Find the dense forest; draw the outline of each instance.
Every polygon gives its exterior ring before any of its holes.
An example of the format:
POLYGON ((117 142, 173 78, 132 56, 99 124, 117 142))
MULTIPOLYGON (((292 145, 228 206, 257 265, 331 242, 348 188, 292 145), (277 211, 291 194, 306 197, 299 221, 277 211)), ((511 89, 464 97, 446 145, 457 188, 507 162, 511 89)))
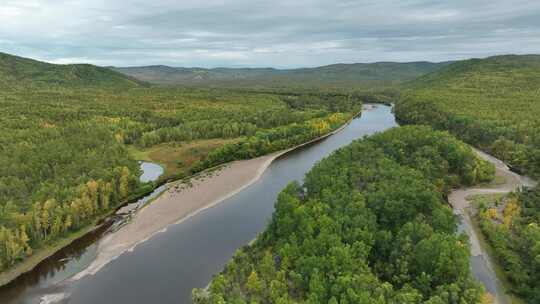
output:
MULTIPOLYGON (((489 152, 508 163, 515 169, 536 178, 540 178, 540 56, 529 55, 527 56, 503 56, 458 62, 444 68, 439 71, 425 76, 409 84, 409 91, 405 92, 401 102, 396 105, 396 115, 402 123, 428 124, 438 129, 447 130, 469 143, 489 152)), ((524 189, 503 199, 496 205, 482 205, 477 216, 481 229, 512 285, 512 291, 533 303, 540 303, 540 215, 540 197, 538 189, 524 189)))
POLYGON ((0 163, 0 270, 6 269, 32 255, 36 249, 52 245, 59 239, 69 236, 109 213, 122 203, 152 189, 156 185, 140 183, 138 178, 141 173, 133 151, 210 139, 234 139, 241 146, 234 146, 234 154, 222 153, 231 150, 229 145, 207 155, 199 155, 199 160, 188 169, 187 173, 235 159, 249 157, 290 147, 331 131, 360 111, 361 104, 357 96, 338 94, 312 94, 294 95, 223 90, 166 88, 155 88, 107 69, 88 65, 54 65, 8 55, 0 54, 0 163))
POLYGON ((480 303, 483 295, 482 287, 470 277, 468 240, 464 234, 457 234, 456 218, 443 198, 451 188, 461 185, 470 185, 491 180, 495 172, 493 166, 478 158, 470 148, 447 133, 420 126, 410 126, 394 129, 356 141, 321 161, 307 174, 303 185, 292 183, 280 193, 270 224, 254 243, 239 250, 221 273, 213 279, 208 289, 193 291, 194 303, 432 303, 480 303))
POLYGON ((478 209, 477 217, 482 231, 486 237, 509 280, 512 284, 512 291, 533 303, 540 303, 540 225, 540 188, 534 189, 525 189, 502 199, 491 204, 482 203, 478 209))
POLYGON ((465 141, 489 152, 520 170, 533 176, 540 177, 540 56, 531 55, 529 56, 501 56, 484 59, 474 59, 455 63, 431 74, 424 76, 409 84, 412 89, 404 93, 403 100, 396 105, 396 116, 404 123, 428 124, 438 129, 448 130, 465 141))

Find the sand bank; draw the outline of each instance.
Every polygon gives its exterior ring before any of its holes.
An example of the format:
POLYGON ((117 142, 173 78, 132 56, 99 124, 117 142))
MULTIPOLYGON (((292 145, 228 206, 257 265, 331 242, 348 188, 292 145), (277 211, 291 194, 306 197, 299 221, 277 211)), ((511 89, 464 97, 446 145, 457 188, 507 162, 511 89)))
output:
POLYGON ((149 239, 157 233, 166 231, 167 227, 180 222, 198 213, 219 203, 241 191, 259 179, 264 172, 273 161, 280 156, 298 148, 323 139, 340 131, 348 125, 350 121, 333 132, 292 148, 249 160, 235 161, 225 166, 220 170, 199 178, 193 178, 189 186, 181 182, 169 183, 167 190, 153 202, 136 213, 129 222, 118 230, 106 236, 98 243, 98 255, 88 268, 74 276, 70 280, 77 280, 87 275, 96 273, 111 261, 128 251, 132 250, 139 244, 149 239))

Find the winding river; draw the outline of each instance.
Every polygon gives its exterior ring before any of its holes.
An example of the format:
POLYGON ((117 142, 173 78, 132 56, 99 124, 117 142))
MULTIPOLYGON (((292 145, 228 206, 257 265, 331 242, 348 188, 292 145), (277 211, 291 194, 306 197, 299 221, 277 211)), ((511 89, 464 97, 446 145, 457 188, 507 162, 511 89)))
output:
MULTIPOLYGON (((0 288, 0 303, 10 304, 41 303, 131 303, 191 303, 191 289, 206 286, 214 274, 220 271, 238 248, 246 244, 264 230, 272 214, 277 195, 289 182, 296 180, 301 181, 314 164, 334 151, 356 139, 397 126, 391 107, 380 105, 367 105, 361 116, 356 118, 340 132, 315 143, 290 152, 276 159, 256 182, 223 202, 171 227, 109 263, 97 273, 75 281, 68 279, 88 266, 96 257, 96 242, 106 234, 107 226, 88 235, 42 263, 33 271, 22 276, 7 286, 0 288)), ((476 265, 473 260, 472 266, 474 274, 476 265)))

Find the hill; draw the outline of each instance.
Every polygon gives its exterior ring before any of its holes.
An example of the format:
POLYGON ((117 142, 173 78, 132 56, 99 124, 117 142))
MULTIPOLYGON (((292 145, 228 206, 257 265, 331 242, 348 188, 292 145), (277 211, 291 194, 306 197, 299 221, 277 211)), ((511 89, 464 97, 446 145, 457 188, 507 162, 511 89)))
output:
POLYGON ((143 82, 109 69, 87 64, 78 64, 60 65, 52 64, 2 53, 0 53, 0 87, 23 87, 32 86, 49 87, 53 86, 70 87, 90 86, 95 87, 135 87, 141 85, 143 82))
POLYGON ((280 88, 289 88, 293 87, 302 88, 368 88, 394 85, 405 81, 409 81, 427 73, 432 72, 448 64, 447 63, 413 62, 407 63, 379 62, 375 63, 337 64, 313 68, 290 69, 258 68, 216 68, 212 69, 159 66, 130 67, 122 68, 111 68, 114 70, 144 81, 164 85, 209 86, 280 88))
MULTIPOLYGON (((540 55, 510 55, 493 57, 485 59, 473 59, 455 63, 438 71, 424 76, 408 84, 409 90, 396 107, 396 115, 401 122, 431 125, 438 129, 448 130, 459 137, 507 162, 515 169, 537 178, 540 177, 540 55)), ((501 266, 510 284, 510 291, 524 298, 527 303, 540 303, 540 294, 538 286, 540 271, 540 207, 540 187, 533 190, 523 190, 511 195, 497 198, 490 197, 482 198, 477 211, 471 211, 492 250, 494 256, 501 266)))
POLYGON ((462 89, 511 88, 536 89, 540 81, 540 76, 538 72, 540 69, 540 55, 504 55, 491 57, 484 59, 473 59, 455 62, 435 71, 422 76, 408 83, 409 86, 416 89, 425 88, 443 87, 451 89, 462 89))
POLYGON ((396 109, 399 119, 405 122, 428 123, 442 129, 447 129, 472 144, 488 150, 516 167, 533 175, 540 175, 540 88, 540 55, 507 55, 480 59, 473 59, 455 63, 408 83, 409 90, 396 109))

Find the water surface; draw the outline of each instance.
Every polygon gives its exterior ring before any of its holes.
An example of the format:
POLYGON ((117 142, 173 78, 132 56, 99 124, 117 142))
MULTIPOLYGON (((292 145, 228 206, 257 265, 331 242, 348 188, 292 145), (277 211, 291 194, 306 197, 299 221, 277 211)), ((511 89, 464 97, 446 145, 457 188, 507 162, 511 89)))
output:
POLYGON ((140 162, 140 168, 143 173, 142 174, 139 178, 141 182, 144 182, 157 181, 162 174, 164 173, 164 169, 159 164, 143 161, 140 162))

